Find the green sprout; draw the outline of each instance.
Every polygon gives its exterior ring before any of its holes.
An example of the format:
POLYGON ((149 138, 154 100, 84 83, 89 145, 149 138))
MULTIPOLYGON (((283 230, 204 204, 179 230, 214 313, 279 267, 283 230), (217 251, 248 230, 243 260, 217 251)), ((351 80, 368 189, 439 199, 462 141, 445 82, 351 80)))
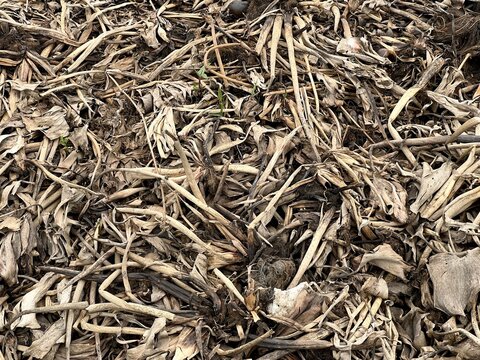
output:
POLYGON ((254 83, 253 86, 251 93, 252 96, 255 96, 257 93, 258 88, 256 83, 254 83))
POLYGON ((197 95, 199 91, 199 85, 196 83, 195 82, 192 86, 192 90, 195 95, 197 95))
POLYGON ((205 66, 203 66, 198 70, 196 72, 197 76, 201 79, 207 79, 208 77, 206 73, 206 71, 205 66))
POLYGON ((59 141, 59 142, 63 147, 65 149, 69 148, 71 145, 70 141, 68 137, 60 136, 59 141))

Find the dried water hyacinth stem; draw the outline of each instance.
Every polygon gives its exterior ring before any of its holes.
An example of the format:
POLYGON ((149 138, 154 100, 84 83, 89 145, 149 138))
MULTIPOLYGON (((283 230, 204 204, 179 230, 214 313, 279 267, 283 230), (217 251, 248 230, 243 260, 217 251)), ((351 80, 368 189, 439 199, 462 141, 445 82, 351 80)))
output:
POLYGON ((291 73, 291 78, 294 90, 296 104, 297 108, 298 116, 300 117, 301 123, 303 127, 304 133, 311 145, 314 153, 318 162, 319 158, 320 159, 317 148, 312 136, 312 130, 305 117, 302 98, 300 92, 296 59, 295 54, 295 49, 293 41, 292 24, 293 14, 287 13, 285 17, 284 28, 285 38, 287 45, 290 69, 291 73))
POLYGON ((101 284, 98 290, 99 294, 105 299, 113 304, 118 306, 124 310, 135 313, 139 313, 155 317, 160 317, 164 318, 168 320, 175 320, 177 316, 167 311, 162 310, 146 305, 127 302, 121 299, 106 291, 106 288, 121 274, 121 270, 116 270, 101 284))
MULTIPOLYGON (((218 269, 214 269, 213 271, 215 274, 225 285, 235 296, 241 303, 245 305, 245 299, 236 288, 232 282, 218 269)), ((260 319, 256 311, 252 310, 251 312, 253 320, 257 323, 260 319)))
MULTIPOLYGON (((438 73, 443 66, 445 62, 444 58, 438 57, 433 60, 429 66, 425 71, 422 76, 415 85, 406 92, 395 106, 390 115, 388 121, 388 129, 392 137, 396 140, 402 140, 396 129, 392 124, 410 100, 420 91, 425 87, 433 76, 438 73)), ((409 161, 414 165, 416 164, 415 158, 408 148, 402 146, 402 150, 409 161)))
POLYGON ((78 46, 82 44, 74 40, 70 39, 63 33, 59 31, 48 28, 32 25, 23 24, 15 21, 5 12, 0 10, 0 14, 3 18, 0 18, 0 23, 8 24, 25 31, 37 35, 48 36, 56 40, 73 46, 78 46))
POLYGON ((229 350, 223 350, 219 349, 217 350, 217 354, 221 356, 233 356, 247 351, 250 349, 259 345, 266 339, 270 337, 270 336, 274 334, 274 330, 269 330, 264 334, 249 342, 235 349, 229 350))
POLYGON ((163 212, 156 210, 143 209, 133 208, 118 208, 117 210, 120 212, 141 215, 159 216, 157 217, 161 219, 181 232, 190 239, 196 244, 200 246, 201 249, 209 253, 214 254, 213 249, 199 238, 193 231, 189 229, 179 221, 167 215, 163 212))
POLYGON ((476 12, 480 9, 474 2, 379 2, 249 1, 237 15, 231 2, 205 1, 183 2, 162 3, 147 1, 123 2, 0 2, 0 233, 0 327, 8 332, 0 336, 4 358, 72 359, 81 357, 179 360, 218 357, 264 359, 355 358, 478 358, 478 285, 475 278, 480 217, 478 209, 479 127, 476 12))
MULTIPOLYGON (((320 222, 317 229, 313 235, 312 241, 309 245, 307 252, 305 253, 295 276, 287 288, 292 288, 298 285, 306 270, 310 267, 312 259, 317 251, 318 246, 332 219, 334 214, 334 209, 329 209, 321 218, 320 222)), ((322 246, 323 248, 326 245, 323 242, 322 246)), ((320 252, 324 250, 321 248, 319 251, 320 252)))
POLYGON ((34 314, 51 313, 72 310, 83 310, 88 308, 88 302, 84 301, 82 302, 76 302, 64 304, 56 304, 48 306, 39 307, 32 309, 24 310, 14 315, 5 326, 8 330, 14 322, 21 317, 28 314, 34 314))
POLYGON ((40 169, 47 177, 61 185, 65 186, 69 186, 69 187, 78 189, 83 190, 88 193, 94 195, 101 196, 101 194, 93 191, 80 185, 66 181, 56 176, 49 171, 41 164, 38 161, 30 160, 29 161, 40 169))

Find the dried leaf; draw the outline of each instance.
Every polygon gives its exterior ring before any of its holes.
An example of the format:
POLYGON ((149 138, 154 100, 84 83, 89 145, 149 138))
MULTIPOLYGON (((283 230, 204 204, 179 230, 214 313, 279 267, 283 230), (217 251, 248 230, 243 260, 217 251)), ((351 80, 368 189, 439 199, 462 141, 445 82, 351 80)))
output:
POLYGON ((368 264, 376 266, 402 279, 402 280, 406 280, 405 273, 410 271, 412 267, 405 263, 402 257, 395 252, 389 244, 384 244, 375 248, 371 254, 367 254, 363 255, 361 262, 359 266, 359 269, 368 264))
MULTIPOLYGON (((50 288, 60 277, 60 275, 56 275, 52 273, 46 273, 40 280, 39 282, 34 285, 32 289, 24 295, 19 303, 15 306, 14 311, 14 315, 22 311, 31 310, 37 308, 37 303, 43 298, 45 294, 50 288)), ((27 314, 22 316, 18 319, 12 324, 12 329, 19 327, 24 327, 32 329, 37 329, 41 328, 40 324, 38 323, 36 318, 36 314, 32 313, 33 314, 27 314)))
POLYGON ((22 223, 21 219, 9 216, 0 221, 0 231, 6 229, 6 230, 15 231, 19 231, 22 223))
POLYGON ((163 318, 156 318, 151 328, 145 333, 144 338, 144 344, 141 344, 138 346, 127 350, 127 360, 133 360, 146 359, 151 356, 155 356, 155 358, 160 360, 166 358, 167 354, 159 354, 158 350, 164 347, 168 346, 168 334, 165 329, 166 325, 166 320, 163 318), (156 340, 157 337, 161 337, 161 339, 156 340))
POLYGON ((435 307, 451 315, 465 315, 464 310, 476 297, 480 289, 480 269, 478 265, 480 261, 480 249, 468 250, 464 256, 460 256, 450 253, 445 253, 437 254, 431 257, 427 266, 434 289, 434 303, 435 307))
POLYGON ((0 276, 10 287, 17 283, 17 276, 18 270, 17 261, 19 254, 16 254, 12 243, 13 241, 13 233, 9 232, 1 241, 0 250, 0 276))
MULTIPOLYGON (((480 336, 478 306, 464 317, 437 316, 427 264, 433 254, 451 253, 464 263, 467 252, 479 247, 480 135, 478 44, 480 17, 477 1, 274 1, 234 0, 155 1, 0 1, 0 329, 1 359, 40 358, 47 360, 125 358, 133 360, 239 358, 265 359, 295 358, 386 359, 475 358, 480 336)), ((476 270, 463 264, 466 282, 450 286, 451 291, 476 295, 476 270)), ((461 266, 452 261, 445 266, 444 278, 461 266)))
POLYGON ((446 109, 450 111, 453 115, 460 118, 464 118, 470 116, 480 116, 480 110, 476 107, 472 105, 465 101, 461 102, 451 97, 434 92, 430 91, 427 91, 427 95, 433 100, 437 103, 441 105, 446 109))
POLYGON ((145 30, 141 35, 145 42, 148 46, 155 49, 159 48, 161 44, 160 43, 157 38, 157 27, 154 23, 150 22, 146 21, 147 26, 145 30))
POLYGON ((385 280, 381 278, 376 278, 372 276, 369 276, 366 280, 362 286, 361 291, 367 294, 371 295, 375 297, 379 297, 383 299, 388 299, 388 290, 389 292, 388 286, 385 280))
POLYGON ((423 165, 423 171, 420 185, 420 189, 416 199, 414 203, 410 206, 410 210, 415 214, 419 212, 421 207, 429 200, 433 197, 433 196, 443 185, 448 179, 452 173, 453 167, 451 162, 446 162, 439 168, 433 171, 429 164, 425 163, 423 165))
POLYGON ((41 130, 51 141, 62 137, 67 137, 69 134, 69 127, 66 121, 66 113, 64 109, 58 106, 54 106, 42 114, 38 109, 28 116, 23 116, 23 121, 27 130, 32 131, 41 130))
POLYGON ((468 338, 461 342, 457 345, 452 347, 452 352, 457 355, 453 360, 461 359, 462 360, 476 360, 480 358, 480 349, 477 342, 468 338))
POLYGON ((65 333, 65 323, 64 319, 59 319, 49 327, 47 331, 38 339, 33 342, 24 352, 24 355, 39 359, 43 359, 52 348, 55 344, 65 333))
POLYGON ((179 360, 190 359, 194 357, 198 353, 198 349, 196 345, 195 336, 193 329, 188 327, 184 327, 180 334, 178 336, 175 348, 175 352, 172 360, 179 360))
POLYGON ((191 276, 202 282, 206 283, 208 266, 208 261, 207 257, 203 254, 198 254, 196 258, 191 272, 190 273, 191 276))
POLYGON ((406 206, 407 194, 403 187, 398 182, 392 181, 388 181, 376 175, 373 180, 373 193, 377 201, 378 206, 380 207, 385 214, 393 216, 399 223, 406 223, 408 220, 408 214, 406 206))
POLYGON ((40 84, 36 84, 24 82, 19 79, 16 79, 11 82, 12 89, 20 91, 31 91, 35 90, 38 86, 40 84))
POLYGON ((87 136, 88 126, 86 125, 82 127, 75 128, 72 133, 69 137, 68 140, 74 145, 75 149, 80 150, 86 153, 89 149, 88 144, 88 138, 87 136))
POLYGON ((171 107, 165 106, 158 114, 154 120, 153 120, 148 129, 148 136, 152 138, 155 141, 158 152, 162 158, 167 158, 174 149, 174 144, 176 136, 175 120, 173 110, 171 107))

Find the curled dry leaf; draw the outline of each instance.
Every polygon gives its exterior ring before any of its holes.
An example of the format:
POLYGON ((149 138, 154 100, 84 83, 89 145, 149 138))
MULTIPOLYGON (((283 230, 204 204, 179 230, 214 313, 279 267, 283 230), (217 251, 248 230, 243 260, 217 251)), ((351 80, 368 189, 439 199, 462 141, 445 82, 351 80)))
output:
POLYGON ((198 254, 193 265, 192 271, 190 273, 191 276, 195 278, 199 281, 205 283, 206 283, 207 278, 208 262, 207 256, 203 254, 198 254))
POLYGON ((422 328, 422 321, 428 316, 421 309, 417 307, 410 301, 408 301, 410 308, 407 314, 406 314, 399 319, 399 321, 402 326, 402 330, 405 331, 407 337, 409 341, 415 348, 420 349, 425 346, 427 342, 426 335, 422 328))
POLYGON ((9 216, 0 221, 0 231, 5 230, 15 231, 19 231, 22 223, 21 219, 9 216))
POLYGON ((465 118, 471 116, 480 116, 480 110, 476 106, 472 105, 465 101, 459 101, 451 97, 444 95, 431 91, 426 91, 427 95, 434 101, 448 110, 455 116, 459 118, 465 118))
POLYGON ((195 340, 195 331, 191 328, 184 327, 181 332, 178 336, 176 340, 175 349, 173 360, 181 360, 190 359, 194 357, 199 351, 195 340))
POLYGON ((148 135, 154 142, 161 158, 167 158, 170 153, 174 148, 175 139, 177 134, 175 126, 175 122, 174 113, 172 107, 164 106, 158 113, 154 120, 150 123, 148 130, 148 135))
POLYGON ((49 140, 54 140, 63 137, 67 137, 69 133, 69 127, 66 118, 66 111, 62 108, 58 106, 54 106, 43 113, 39 110, 34 111, 31 115, 27 115, 23 116, 23 122, 28 131, 35 131, 39 130, 43 132, 49 140))
POLYGON ((25 356, 30 356, 37 359, 43 359, 52 349, 55 344, 65 333, 65 323, 64 319, 59 319, 49 327, 47 331, 38 339, 33 342, 32 345, 27 348, 24 353, 25 356))
POLYGON ((375 176, 373 180, 373 185, 372 192, 377 204, 384 213, 391 216, 400 223, 406 223, 408 219, 408 214, 406 206, 407 194, 404 188, 398 182, 392 181, 388 181, 385 179, 378 176, 375 176))
POLYGON ((17 265, 18 254, 16 254, 13 244, 13 233, 9 232, 1 241, 0 250, 0 277, 5 281, 7 285, 12 286, 17 283, 18 266, 17 265))
POLYGON ((372 276, 369 276, 366 280, 362 286, 361 291, 367 294, 372 296, 377 297, 384 299, 388 299, 388 293, 389 289, 386 281, 382 278, 376 278, 372 276))
POLYGON ((136 347, 127 350, 127 360, 147 359, 152 356, 155 356, 155 359, 162 359, 166 357, 166 354, 159 354, 159 349, 161 349, 168 345, 168 334, 165 329, 166 325, 166 320, 163 318, 156 318, 151 328, 145 333, 144 338, 144 343, 136 347))
POLYGON ((410 209, 415 214, 419 212, 421 207, 426 203, 428 207, 428 202, 433 196, 442 186, 446 182, 450 176, 452 172, 453 168, 453 164, 449 161, 447 161, 439 168, 434 171, 428 163, 423 163, 423 171, 422 176, 420 182, 420 189, 415 202, 411 204, 410 209))
POLYGON ((152 48, 155 49, 159 48, 161 44, 158 40, 157 35, 157 27, 154 23, 146 21, 146 25, 147 25, 145 30, 141 35, 147 45, 152 48))
POLYGON ((368 264, 376 266, 402 279, 402 280, 406 280, 405 273, 410 271, 412 268, 411 266, 404 262, 403 258, 395 252, 389 244, 384 244, 375 248, 372 253, 363 255, 361 262, 359 266, 359 269, 368 264))
POLYGON ((73 144, 76 149, 84 152, 88 152, 88 136, 87 138, 88 127, 86 124, 85 126, 76 128, 74 129, 69 137, 69 141, 73 144))
POLYGON ((427 266, 434 289, 434 306, 448 314, 453 315, 465 315, 464 310, 476 297, 480 289, 480 268, 478 265, 480 262, 480 249, 466 251, 466 255, 461 256, 451 253, 445 253, 437 254, 431 257, 427 266))

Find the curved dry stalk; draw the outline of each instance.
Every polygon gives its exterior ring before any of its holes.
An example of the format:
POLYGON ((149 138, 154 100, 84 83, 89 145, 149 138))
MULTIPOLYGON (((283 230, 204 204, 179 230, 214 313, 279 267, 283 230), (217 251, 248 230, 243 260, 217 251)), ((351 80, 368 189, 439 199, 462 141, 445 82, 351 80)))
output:
POLYGON ((314 234, 311 242, 306 252, 303 257, 302 261, 299 266, 295 275, 288 287, 288 290, 298 285, 306 270, 311 266, 311 262, 317 251, 318 246, 322 237, 325 233, 333 217, 334 213, 334 209, 330 209, 322 216, 317 229, 314 234))
POLYGON ((300 89, 296 62, 294 42, 293 41, 292 22, 293 14, 286 14, 284 25, 284 32, 285 40, 287 44, 288 55, 291 74, 291 78, 294 90, 297 111, 301 121, 305 135, 309 141, 312 147, 312 149, 316 157, 317 161, 319 161, 320 157, 318 153, 317 147, 313 139, 313 131, 307 122, 302 104, 302 98, 300 93, 300 89))
MULTIPOLYGON (((400 113, 405 107, 412 98, 428 84, 432 77, 438 73, 445 63, 445 60, 441 57, 435 58, 424 72, 421 77, 416 84, 405 92, 392 111, 388 119, 388 129, 394 140, 402 140, 402 139, 395 127, 391 124, 396 120, 400 113)), ((416 165, 416 159, 408 148, 402 146, 401 150, 405 155, 412 165, 416 165)))
POLYGON ((193 231, 189 229, 179 221, 167 215, 162 211, 149 209, 131 208, 126 207, 124 208, 117 208, 117 212, 141 215, 154 216, 159 217, 160 221, 164 221, 185 235, 203 250, 211 254, 216 254, 212 247, 201 240, 193 231))
POLYGON ((88 306, 88 302, 83 301, 81 302, 75 302, 63 304, 55 304, 47 306, 39 307, 33 309, 29 309, 23 310, 13 316, 8 322, 5 326, 6 329, 10 329, 11 325, 18 319, 25 315, 32 314, 52 313, 73 310, 85 310, 88 306))
MULTIPOLYGON (((237 289, 235 286, 219 269, 216 268, 212 270, 214 273, 224 284, 235 296, 243 305, 246 305, 245 299, 237 289)), ((249 312, 251 312, 253 320, 257 323, 260 319, 256 311, 254 310, 253 310, 249 312)))
POLYGON ((45 175, 47 177, 53 181, 63 186, 66 186, 77 189, 82 190, 92 195, 100 196, 104 196, 102 194, 98 193, 80 185, 64 180, 56 176, 45 168, 39 161, 35 160, 27 160, 31 163, 38 167, 45 175))
POLYGON ((281 36, 283 21, 283 15, 276 15, 274 18, 272 32, 271 36, 270 57, 270 78, 269 83, 273 83, 275 76, 275 71, 277 59, 277 54, 278 44, 281 36))
POLYGON ((102 283, 98 289, 99 294, 105 299, 113 304, 118 306, 122 308, 123 310, 135 313, 139 313, 150 316, 155 317, 159 317, 164 318, 168 320, 175 320, 179 317, 170 312, 149 306, 141 304, 131 303, 127 302, 112 294, 107 291, 106 290, 117 277, 121 274, 121 270, 116 270, 108 277, 102 283))
POLYGON ((232 356, 237 355, 243 353, 260 344, 266 339, 273 335, 274 331, 270 329, 267 332, 260 336, 246 343, 239 347, 234 349, 228 350, 217 349, 217 354, 220 356, 232 356))

